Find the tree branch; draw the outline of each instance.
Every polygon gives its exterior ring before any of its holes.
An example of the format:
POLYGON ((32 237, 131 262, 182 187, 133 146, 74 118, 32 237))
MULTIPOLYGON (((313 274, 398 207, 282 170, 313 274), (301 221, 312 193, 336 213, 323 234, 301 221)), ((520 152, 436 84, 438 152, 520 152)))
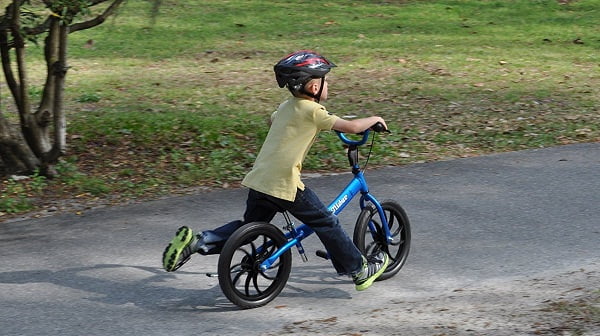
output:
MULTIPOLYGON (((105 21, 108 16, 112 15, 121 4, 125 0, 114 0, 112 4, 101 14, 95 18, 91 20, 74 24, 69 27, 69 34, 76 31, 88 29, 96 26, 101 24, 105 21)), ((104 1, 97 0, 97 4, 104 1)))
MULTIPOLYGON (((115 4, 113 3, 105 12, 94 19, 86 22, 79 23, 72 25, 70 31, 72 32, 74 31, 88 29, 100 24, 105 20, 107 16, 111 15, 114 10, 109 8, 115 4), (86 24, 89 22, 94 22, 97 20, 102 20, 96 24, 92 24, 88 27, 79 28, 76 26, 86 24)), ((24 32, 28 35, 38 35, 47 32, 50 28, 51 16, 42 23, 34 27, 28 27, 24 28, 24 32)), ((89 2, 89 8, 97 5, 109 1, 107 0, 94 0, 89 2)), ((119 6, 124 0, 117 0, 118 3, 115 8, 119 6)), ((22 2, 27 0, 21 0, 22 2)))
POLYGON ((35 27, 26 27, 25 26, 24 31, 26 35, 38 35, 44 33, 48 31, 50 26, 50 18, 47 18, 43 23, 35 27))
POLYGON ((8 37, 6 31, 0 31, 0 56, 2 64, 3 72, 4 72, 7 84, 13 96, 16 101, 20 101, 20 92, 19 85, 15 78, 13 71, 12 71, 10 55, 9 51, 11 47, 8 42, 8 37))

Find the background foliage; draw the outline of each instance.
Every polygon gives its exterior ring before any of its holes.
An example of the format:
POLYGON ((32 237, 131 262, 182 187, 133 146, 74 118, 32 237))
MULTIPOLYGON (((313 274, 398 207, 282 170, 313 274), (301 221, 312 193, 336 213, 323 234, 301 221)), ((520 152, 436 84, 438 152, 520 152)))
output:
MULTIPOLYGON (((330 99, 325 104, 334 114, 363 116, 378 114, 387 119, 394 134, 379 138, 371 163, 379 165, 395 165, 588 141, 600 141, 599 118, 600 82, 600 0, 560 1, 549 0, 373 1, 305 1, 301 4, 282 1, 164 1, 157 18, 150 19, 151 2, 131 1, 100 27, 70 35, 70 59, 65 106, 69 114, 69 153, 58 166, 62 177, 48 182, 39 177, 19 182, 5 178, 0 188, 0 213, 5 215, 41 207, 61 207, 60 199, 75 199, 87 202, 121 202, 204 188, 235 186, 249 168, 267 131, 266 118, 288 94, 275 85, 271 66, 284 55, 297 49, 311 48, 321 52, 338 65, 330 79, 330 99)), ((308 172, 346 169, 345 153, 335 135, 324 132, 313 149, 305 168, 308 172)), ((40 47, 30 45, 29 56, 41 69, 43 65, 40 47)), ((1 81, 2 109, 10 111, 13 107, 1 81)), ((29 75, 39 83, 31 91, 42 89, 41 71, 32 70, 29 75)))

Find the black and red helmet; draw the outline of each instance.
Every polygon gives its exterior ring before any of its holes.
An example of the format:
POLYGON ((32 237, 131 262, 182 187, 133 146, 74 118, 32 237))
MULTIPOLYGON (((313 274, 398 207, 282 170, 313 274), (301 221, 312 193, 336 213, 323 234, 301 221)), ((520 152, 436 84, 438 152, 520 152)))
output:
POLYGON ((331 68, 336 67, 336 65, 314 51, 308 50, 300 50, 286 56, 277 63, 274 67, 277 82, 280 88, 287 86, 292 92, 301 90, 308 81, 314 78, 324 78, 331 68))

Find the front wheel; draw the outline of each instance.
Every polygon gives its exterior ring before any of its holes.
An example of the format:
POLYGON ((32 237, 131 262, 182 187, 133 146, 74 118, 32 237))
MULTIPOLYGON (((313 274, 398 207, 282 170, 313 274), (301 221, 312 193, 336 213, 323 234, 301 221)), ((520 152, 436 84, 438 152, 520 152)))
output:
POLYGON ((411 237, 410 223, 404 209, 396 202, 391 200, 387 200, 381 203, 384 212, 388 222, 390 232, 393 240, 388 244, 386 243, 385 234, 379 214, 375 206, 370 204, 362 210, 359 216, 355 227, 353 241, 360 251, 365 255, 375 254, 382 250, 386 252, 390 258, 390 262, 386 270, 377 280, 385 280, 394 276, 402 267, 406 261, 409 253, 411 237))
POLYGON ((225 244, 219 257, 218 266, 219 284, 225 296, 233 303, 242 308, 254 308, 262 306, 273 300, 285 286, 291 272, 292 258, 289 250, 282 254, 278 260, 267 270, 260 270, 260 264, 287 243, 287 239, 278 228, 268 223, 249 223, 237 229, 225 244))

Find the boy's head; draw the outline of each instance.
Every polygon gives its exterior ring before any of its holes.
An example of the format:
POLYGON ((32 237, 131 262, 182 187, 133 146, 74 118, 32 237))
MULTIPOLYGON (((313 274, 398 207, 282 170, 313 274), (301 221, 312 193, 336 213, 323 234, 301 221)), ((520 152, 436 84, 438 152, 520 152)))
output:
POLYGON ((307 50, 301 50, 290 54, 279 61, 274 67, 274 69, 279 87, 287 87, 294 96, 300 96, 305 95, 313 98, 318 102, 321 98, 323 91, 326 86, 324 78, 327 73, 336 65, 329 61, 324 57, 313 51, 307 50), (316 92, 313 88, 317 88, 316 92), (318 79, 318 81, 313 80, 318 79))

